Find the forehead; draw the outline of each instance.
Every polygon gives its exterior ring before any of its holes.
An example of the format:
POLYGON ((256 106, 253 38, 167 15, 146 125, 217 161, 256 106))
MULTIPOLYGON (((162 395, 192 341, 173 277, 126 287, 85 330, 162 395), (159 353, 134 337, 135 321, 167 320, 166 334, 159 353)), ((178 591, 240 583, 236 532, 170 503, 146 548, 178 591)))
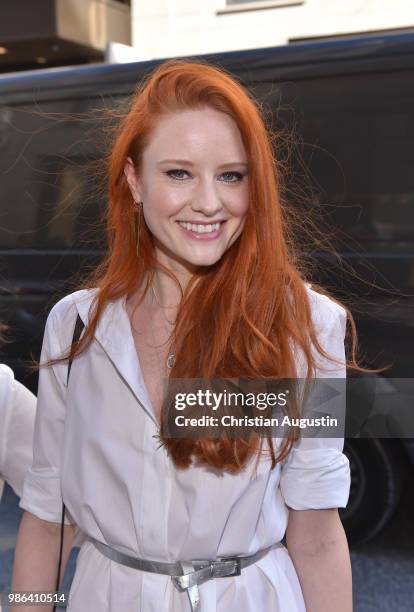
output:
POLYGON ((210 155, 214 151, 215 155, 225 156, 230 155, 241 161, 246 161, 244 148, 240 132, 235 121, 227 114, 208 107, 198 109, 191 109, 174 112, 159 118, 148 140, 148 144, 144 152, 144 157, 151 158, 158 158, 161 154, 166 157, 178 157, 184 153, 194 156, 210 155))

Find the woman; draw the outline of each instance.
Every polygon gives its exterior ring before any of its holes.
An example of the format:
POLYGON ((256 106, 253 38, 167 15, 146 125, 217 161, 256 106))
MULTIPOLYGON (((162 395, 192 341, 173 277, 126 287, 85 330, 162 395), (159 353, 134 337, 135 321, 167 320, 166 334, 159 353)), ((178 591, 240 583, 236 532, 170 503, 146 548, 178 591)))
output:
POLYGON ((40 374, 34 460, 26 478, 21 507, 26 510, 18 540, 13 580, 14 590, 54 590, 62 503, 66 506, 63 571, 76 524, 85 533, 69 597, 68 612, 101 611, 219 611, 348 612, 352 609, 351 568, 347 542, 337 509, 347 505, 350 483, 349 461, 343 453, 343 438, 286 438, 280 453, 274 453, 275 440, 269 440, 270 459, 263 459, 253 475, 252 460, 261 449, 237 439, 173 438, 166 436, 166 402, 162 401, 164 379, 218 378, 346 377, 344 341, 348 312, 355 348, 355 328, 349 311, 326 293, 312 289, 302 276, 294 252, 293 232, 282 208, 278 168, 258 105, 245 89, 227 73, 204 62, 170 60, 159 65, 138 88, 129 112, 120 123, 108 160, 108 256, 87 284, 59 301, 50 312, 45 329, 40 374), (86 328, 71 354, 74 358, 66 387, 70 349, 77 316, 86 328), (234 560, 208 564, 223 556, 234 560))

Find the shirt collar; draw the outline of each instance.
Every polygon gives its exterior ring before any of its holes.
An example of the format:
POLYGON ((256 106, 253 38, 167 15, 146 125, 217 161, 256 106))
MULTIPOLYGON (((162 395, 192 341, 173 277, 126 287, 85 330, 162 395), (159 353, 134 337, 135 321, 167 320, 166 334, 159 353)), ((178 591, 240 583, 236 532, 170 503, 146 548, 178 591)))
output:
MULTIPOLYGON (((133 336, 129 317, 126 308, 126 295, 115 300, 108 302, 98 322, 95 332, 95 339, 101 346, 142 407, 157 425, 158 424, 143 377, 133 336)), ((75 292, 72 296, 79 314, 84 324, 88 324, 90 315, 89 311, 94 298, 97 293, 97 289, 88 289, 75 292)))

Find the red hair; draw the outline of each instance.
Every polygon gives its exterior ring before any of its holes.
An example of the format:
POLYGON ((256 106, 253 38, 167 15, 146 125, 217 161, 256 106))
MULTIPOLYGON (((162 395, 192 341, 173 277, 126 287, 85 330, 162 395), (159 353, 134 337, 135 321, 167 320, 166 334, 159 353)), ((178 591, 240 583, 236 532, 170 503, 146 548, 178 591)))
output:
MULTIPOLYGON (((270 135, 257 102, 251 93, 229 73, 202 60, 175 59, 163 62, 144 78, 134 93, 130 109, 119 123, 107 158, 108 206, 106 213, 108 251, 106 257, 81 288, 98 287, 98 291, 89 325, 82 339, 76 344, 71 356, 79 355, 92 341, 97 323, 107 303, 133 293, 146 282, 144 294, 149 287, 155 267, 175 278, 173 274, 155 259, 153 238, 146 224, 142 222, 137 259, 133 201, 124 173, 127 156, 132 157, 139 175, 143 151, 159 119, 167 114, 188 109, 211 108, 229 115, 238 126, 248 159, 249 205, 243 232, 217 263, 196 271, 183 293, 172 338, 176 357, 170 378, 295 378, 297 374, 290 339, 301 348, 307 363, 307 378, 313 377, 315 365, 311 350, 312 343, 322 355, 329 358, 318 342, 312 320, 305 281, 296 255, 295 234, 292 214, 288 215, 281 200, 280 173, 272 148, 270 135)), ((248 443, 241 439, 174 439, 165 436, 165 405, 161 413, 160 437, 177 467, 187 468, 194 456, 199 463, 235 472, 244 468, 248 460, 259 448, 259 437, 253 432, 248 443)), ((275 457, 272 439, 268 439, 273 467, 287 455, 299 435, 296 427, 287 437, 279 455, 275 457)), ((347 366, 362 371, 355 361, 357 342, 355 325, 350 311, 336 299, 328 296, 346 309, 351 326, 352 357, 347 366)), ((318 292, 328 295, 322 287, 317 286, 318 292)))

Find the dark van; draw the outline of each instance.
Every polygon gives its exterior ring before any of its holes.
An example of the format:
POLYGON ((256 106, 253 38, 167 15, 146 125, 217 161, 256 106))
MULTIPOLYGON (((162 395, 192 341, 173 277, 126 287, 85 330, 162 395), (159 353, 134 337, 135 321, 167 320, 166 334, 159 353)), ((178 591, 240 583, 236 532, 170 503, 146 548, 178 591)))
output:
MULTIPOLYGON (((413 377, 414 367, 414 33, 361 36, 277 47, 199 56, 224 67, 242 80, 258 97, 273 128, 282 136, 277 154, 292 166, 285 187, 285 196, 295 205, 318 207, 327 226, 332 230, 343 264, 322 251, 312 253, 319 263, 316 279, 349 304, 356 318, 365 365, 373 368, 392 363, 392 367, 380 375, 388 379, 413 377)), ((96 110, 125 105, 137 82, 159 61, 115 65, 95 64, 0 75, 0 319, 9 324, 14 342, 2 346, 1 360, 12 366, 18 378, 36 392, 38 378, 25 367, 31 354, 38 359, 46 314, 58 298, 69 291, 74 277, 99 261, 104 248, 103 232, 98 222, 106 200, 92 185, 89 162, 99 161, 103 148, 101 124, 92 118, 96 110)), ((350 543, 359 543, 371 537, 383 527, 398 505, 404 483, 414 461, 414 439, 347 438, 344 449, 351 463, 352 481, 349 505, 340 512, 350 543)))

